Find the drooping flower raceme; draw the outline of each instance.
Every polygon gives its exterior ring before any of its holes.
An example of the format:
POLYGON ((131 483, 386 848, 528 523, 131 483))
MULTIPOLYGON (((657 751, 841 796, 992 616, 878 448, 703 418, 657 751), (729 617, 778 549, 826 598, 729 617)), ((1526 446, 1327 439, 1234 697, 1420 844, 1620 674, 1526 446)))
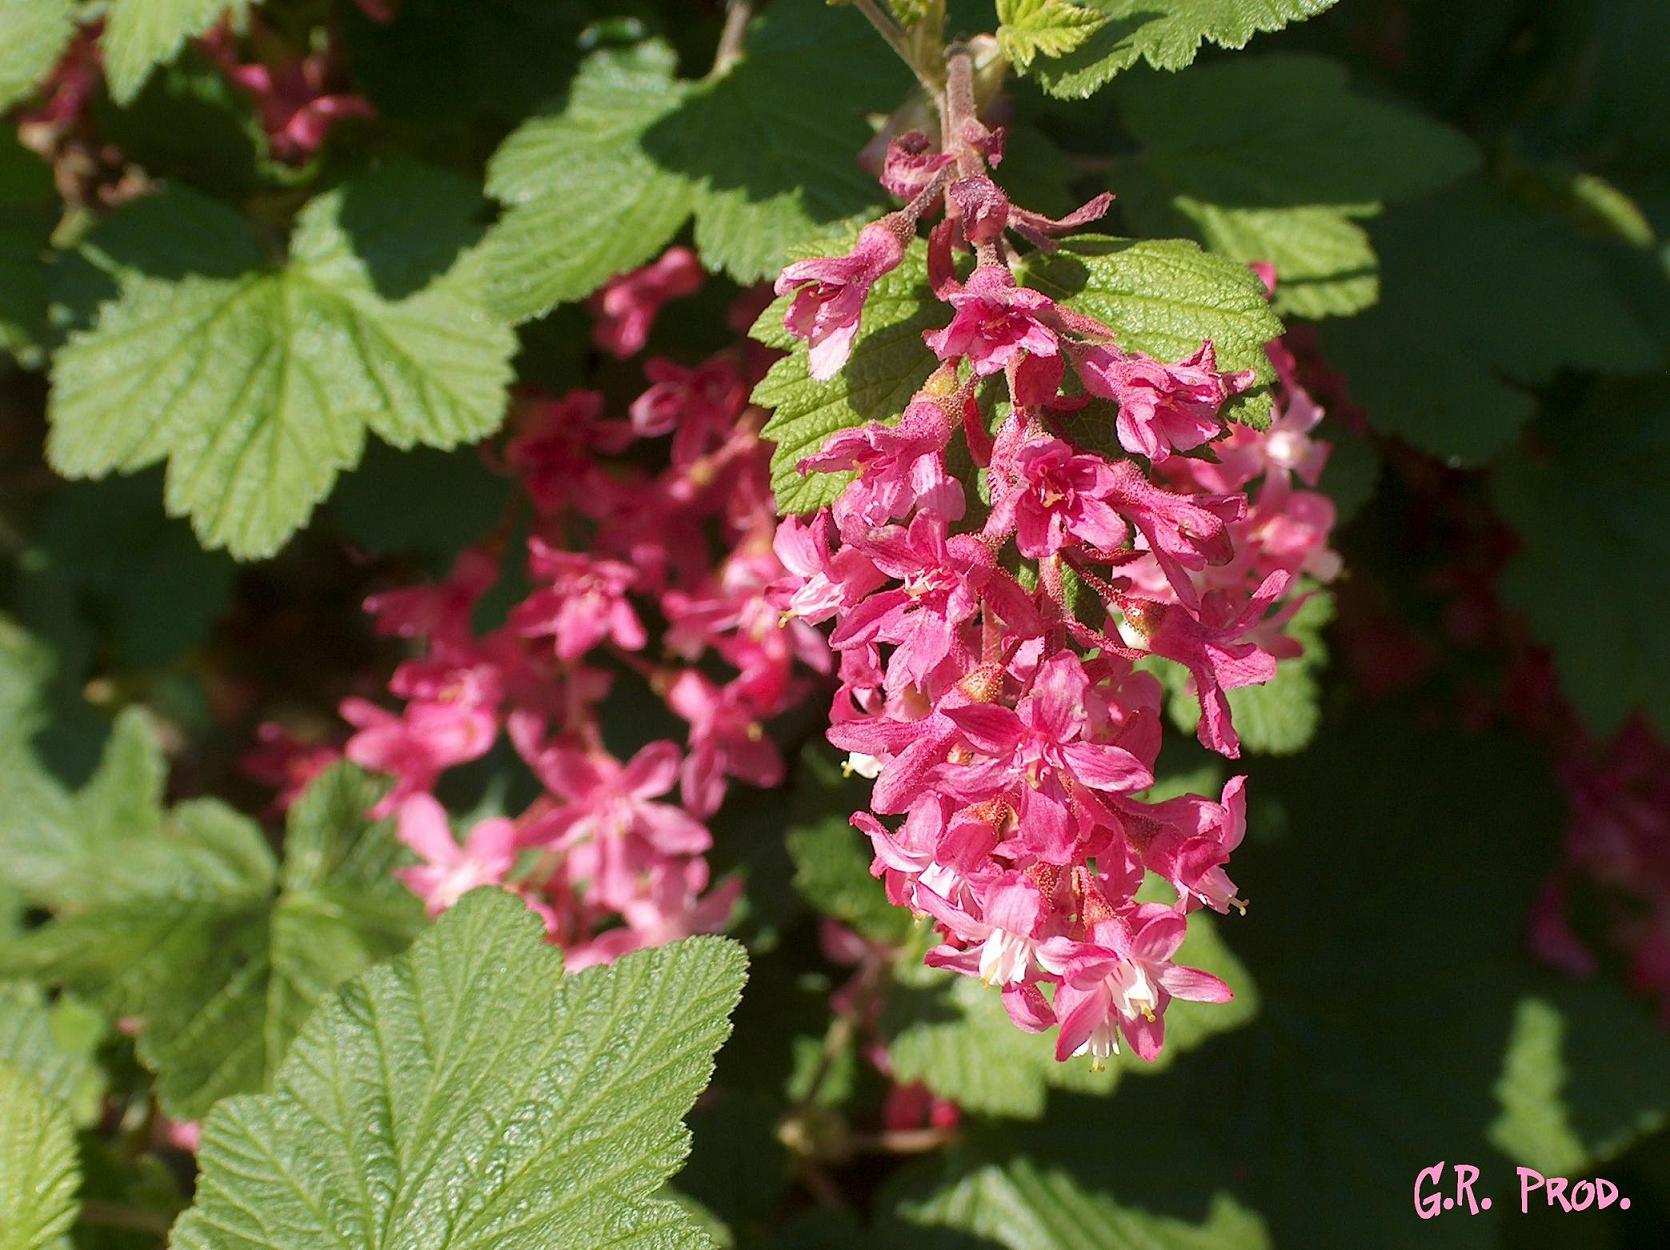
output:
MULTIPOLYGON (((874 785, 869 810, 854 814, 891 900, 931 919, 941 940, 926 960, 997 987, 1014 1022, 1028 1031, 1058 1027, 1056 1055, 1103 1062, 1123 1044, 1151 1060, 1163 1045, 1165 1008, 1175 998, 1221 1003, 1232 988, 1175 960, 1192 909, 1243 906, 1226 868, 1245 831, 1244 777, 1232 777, 1221 794, 1145 802, 1160 751, 1162 686, 1149 669, 1158 662, 1184 666, 1202 705, 1200 741, 1232 759, 1240 752, 1225 692, 1272 678, 1278 659, 1298 651, 1280 627, 1299 605, 1303 579, 1327 580, 1339 565, 1326 545, 1333 509, 1313 487, 1327 451, 1311 434, 1320 411, 1302 390, 1279 344, 1276 422, 1264 433, 1227 423, 1224 406, 1253 383, 1251 372, 1220 370, 1210 341, 1175 363, 1121 347, 1117 332, 1015 282, 1006 234, 1039 244, 1106 211, 1105 196, 1058 223, 1013 207, 984 170, 1001 143, 974 118, 947 119, 941 152, 923 135, 900 136, 885 165, 885 185, 910 197, 909 222, 943 211, 929 238, 929 276, 950 317, 923 340, 940 364, 897 420, 839 432, 799 467, 856 474, 830 508, 780 523, 775 544, 788 571, 771 593, 787 619, 830 623, 839 681, 827 736, 874 785), (1069 368, 1082 394, 1114 401, 1110 438, 1137 459, 1113 459, 1075 444, 1059 417, 1081 402, 1067 397, 1069 368), (1003 378, 1010 408, 988 436, 975 391, 985 378, 1003 378), (989 502, 947 467, 957 439, 984 473, 989 502), (1174 903, 1136 901, 1149 874, 1172 885, 1174 903), (957 250, 972 252, 972 269, 958 269, 957 250)), ((777 290, 800 290, 784 324, 811 346, 813 376, 824 376, 852 350, 877 258, 896 264, 892 218, 885 250, 872 226, 850 256, 791 265, 777 290)))
MULTIPOLYGON (((810 672, 831 667, 827 645, 808 624, 785 629, 768 590, 819 559, 809 545, 777 540, 758 410, 746 408, 747 390, 762 369, 759 359, 732 351, 691 367, 653 357, 644 366, 649 385, 624 418, 608 418, 598 392, 522 396, 500 464, 519 480, 531 520, 522 548, 527 588, 485 631, 477 621, 512 552, 490 545, 466 551, 439 585, 396 588, 366 601, 379 631, 422 647, 388 683, 397 711, 352 698, 341 709, 356 731, 344 747, 350 759, 395 778, 378 811, 396 815, 399 834, 421 861, 399 874, 434 914, 477 885, 496 884, 515 890, 541 915, 572 970, 726 924, 738 899, 740 879, 712 883, 706 857, 714 839, 708 824, 736 780, 763 787, 781 782, 784 763, 762 725, 805 697, 810 672), (434 792, 448 773, 503 746, 521 760, 538 793, 519 813, 480 817, 459 842, 434 792), (657 736, 621 759, 605 737, 605 703, 631 686, 661 710, 657 724, 684 725, 684 742, 657 736)), ((687 288, 681 258, 664 258, 597 308, 601 332, 615 348, 640 344, 658 300, 687 288)), ((286 758, 267 770, 287 780, 296 765, 286 758)))

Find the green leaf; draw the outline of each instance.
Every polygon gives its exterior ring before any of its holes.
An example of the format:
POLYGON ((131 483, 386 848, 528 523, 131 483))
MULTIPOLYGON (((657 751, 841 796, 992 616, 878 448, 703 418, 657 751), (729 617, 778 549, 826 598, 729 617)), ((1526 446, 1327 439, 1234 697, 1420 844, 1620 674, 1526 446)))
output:
POLYGON ((1379 300, 1378 260, 1365 230, 1345 214, 1322 206, 1278 209, 1225 209, 1184 197, 1176 200, 1176 209, 1211 250, 1242 262, 1264 261, 1274 266, 1279 280, 1271 302, 1279 314, 1314 319, 1355 314, 1379 300))
POLYGON ((1181 359, 1210 338, 1216 347, 1219 367, 1226 370, 1253 369, 1259 384, 1233 401, 1226 411, 1234 420, 1260 427, 1268 424, 1271 408, 1269 385, 1275 376, 1263 346, 1282 332, 1282 324, 1270 309, 1261 281, 1243 266, 1203 251, 1187 240, 1133 240, 1081 234, 1050 253, 1034 253, 1024 260, 1024 284, 1039 289, 1074 311, 1097 318, 1115 330, 1120 345, 1168 361, 1181 359))
POLYGON ((813 744, 802 752, 792 791, 790 822, 785 838, 794 866, 793 886, 807 904, 873 940, 896 943, 906 940, 914 926, 909 911, 889 903, 882 883, 870 874, 872 855, 868 840, 848 822, 851 813, 864 807, 869 783, 844 777, 828 751, 813 744))
POLYGON ((35 1079, 45 1096, 64 1104, 75 1124, 85 1127, 96 1119, 104 1087, 104 1075, 92 1056, 103 1029, 85 1027, 85 1008, 71 999, 50 1007, 39 988, 27 982, 0 982, 0 1061, 35 1079))
POLYGON ((473 128, 488 118, 502 128, 522 121, 573 75, 581 26, 589 18, 581 6, 538 0, 505 0, 462 6, 451 0, 401 0, 397 22, 378 22, 357 5, 333 13, 333 21, 340 22, 344 60, 353 67, 355 85, 374 103, 385 122, 414 128, 400 137, 410 147, 425 148, 436 135, 460 134, 459 142, 479 143, 473 128))
POLYGON ((695 189, 683 175, 663 169, 643 151, 645 131, 681 104, 686 89, 672 78, 676 61, 669 47, 648 42, 629 51, 603 50, 587 60, 574 80, 562 113, 534 118, 515 131, 496 152, 488 165, 487 190, 508 209, 490 237, 486 262, 491 305, 506 318, 522 321, 588 294, 610 276, 642 264, 658 253, 686 221, 695 203, 695 189))
POLYGON ((74 31, 74 21, 68 0, 0 0, 0 30, 5 31, 5 42, 0 47, 0 112, 31 94, 53 69, 74 31))
POLYGON ((1202 66, 1185 78, 1148 72, 1123 78, 1117 94, 1121 119, 1143 146, 1142 156, 1121 164, 1117 185, 1133 218, 1149 234, 1189 229, 1213 249, 1237 261, 1274 263, 1279 279, 1274 302, 1278 311, 1312 317, 1355 313, 1378 298, 1377 264, 1367 233, 1351 219, 1378 213, 1384 203, 1422 196, 1467 174, 1477 163, 1476 149, 1460 134, 1415 112, 1350 90, 1344 66, 1312 55, 1271 55, 1202 66))
MULTIPOLYGON (((33 153, 24 148, 11 133, 0 134, 0 349, 21 354, 39 343, 44 330, 47 304, 44 261, 60 208, 50 168, 33 153)), ((5 15, 0 12, 0 29, 5 15)))
POLYGON ((485 539, 504 516, 513 496, 513 483, 475 454, 445 452, 424 447, 401 453, 384 445, 372 444, 358 470, 339 483, 326 508, 344 535, 357 546, 376 552, 417 552, 435 559, 434 572, 444 575, 460 550, 485 539), (425 507, 426 501, 446 499, 446 508, 425 507))
MULTIPOLYGON (((1320 722, 1321 673, 1329 658, 1322 633, 1334 616, 1333 594, 1316 589, 1283 630, 1302 644, 1303 654, 1278 661, 1276 676, 1264 685, 1242 687, 1228 692, 1233 722, 1247 752, 1285 756, 1302 750, 1311 743, 1320 722)), ((1180 731, 1193 735, 1199 716, 1199 702, 1189 690, 1188 670, 1170 661, 1161 661, 1158 674, 1167 687, 1169 716, 1180 731)))
POLYGON ((1350 320, 1324 322, 1319 329, 1324 358, 1350 380, 1351 397, 1376 428, 1456 465, 1484 462, 1508 447, 1536 407, 1528 388, 1548 384, 1563 365, 1619 373, 1652 369, 1659 356, 1590 247, 1559 219, 1523 208, 1474 181, 1416 204, 1391 210, 1370 229, 1381 260, 1382 295, 1379 305, 1350 320))
POLYGON ((298 219, 287 264, 271 271, 241 220, 219 205, 178 189, 134 207, 128 226, 93 235, 86 257, 114 279, 119 298, 105 304, 93 329, 74 334, 54 362, 48 458, 67 477, 99 477, 168 460, 165 506, 171 515, 189 515, 200 540, 241 558, 270 555, 301 525, 341 471, 358 463, 367 428, 395 446, 453 446, 489 435, 502 421, 515 335, 486 312, 479 299, 477 256, 458 250, 471 240, 475 193, 459 180, 412 166, 390 166, 310 202, 298 219))
POLYGON ((305 1027, 268 1094, 230 1099, 214 1109, 205 1126, 196 1201, 175 1227, 171 1244, 179 1250, 310 1250, 332 1243, 421 1245, 431 1250, 517 1250, 551 1246, 700 1247, 709 1243, 678 1204, 654 1194, 687 1153, 688 1133, 679 1122, 707 1081, 743 982, 746 962, 741 946, 720 938, 694 938, 567 977, 537 918, 505 891, 483 890, 468 895, 396 961, 358 977, 305 1027))
POLYGON ((1082 46, 1056 61, 1040 67, 1038 75, 1046 91, 1060 98, 1081 98, 1090 95, 1140 59, 1160 70, 1178 70, 1192 63, 1204 41, 1235 50, 1245 46, 1256 33, 1278 31, 1290 23, 1312 17, 1332 7, 1336 0, 1087 0, 1107 21, 1082 46))
POLYGON ((1100 1250, 1106 1246, 1148 1250, 1264 1250, 1272 1244, 1261 1219, 1224 1195, 1216 1196, 1202 1225, 1126 1207, 1105 1193, 1084 1187, 1070 1173, 992 1150, 990 1159, 960 1151, 944 1162, 921 1167, 899 1187, 897 1204, 886 1221, 900 1244, 954 1250, 971 1246, 970 1237, 980 1237, 980 1244, 1016 1250, 1100 1250))
POLYGON ((1213 921, 1197 912, 1190 919, 1188 935, 1176 957, 1180 965, 1202 968, 1228 981, 1238 997, 1226 1004, 1171 1003, 1166 1015, 1167 1040, 1159 1058, 1150 1065, 1125 1052, 1104 1071, 1093 1071, 1085 1060, 1056 1061, 1054 1031, 1032 1035, 1017 1028, 1003 1009, 1000 993, 970 977, 912 967, 904 975, 907 983, 892 990, 883 1024, 895 1077, 901 1081, 922 1081, 935 1093, 973 1112, 1022 1118, 1043 1116, 1049 1089, 1104 1094, 1113 1089, 1123 1072, 1158 1073, 1211 1036, 1243 1025, 1258 1012, 1258 996, 1247 971, 1222 944, 1213 921))
POLYGON ((875 61, 872 34, 858 21, 817 4, 775 7, 751 26, 743 57, 718 78, 695 82, 676 80, 674 53, 659 41, 595 53, 580 69, 562 112, 531 119, 508 138, 489 164, 488 189, 508 210, 492 236, 489 265, 493 305, 509 318, 524 320, 591 293, 608 278, 652 259, 694 214, 696 243, 707 265, 747 284, 776 272, 791 248, 880 203, 878 186, 856 164, 857 153, 872 136, 865 110, 890 106, 903 79, 893 66, 875 61), (807 64, 816 61, 819 107, 803 108, 807 64))
POLYGON ((124 669, 160 668, 202 643, 229 604, 237 567, 224 554, 202 550, 185 523, 166 516, 161 507, 161 473, 148 473, 128 478, 67 485, 55 493, 39 525, 38 540, 56 573, 87 593, 96 611, 108 620, 115 658, 124 669), (113 534, 122 534, 120 545, 110 541, 113 534))
POLYGON ((922 342, 922 334, 948 317, 928 286, 925 244, 913 243, 901 264, 874 284, 864 308, 862 324, 850 362, 832 379, 822 382, 810 378, 806 345, 786 334, 782 322, 790 297, 779 298, 762 313, 751 332, 755 338, 771 346, 792 349, 787 357, 776 362, 752 393, 752 402, 774 411, 762 434, 775 444, 771 466, 772 486, 780 513, 808 513, 832 501, 845 486, 846 474, 799 475, 796 466, 836 432, 874 420, 895 420, 938 363, 922 342))
POLYGON ((1136 165, 1167 189, 1231 208, 1327 206, 1362 212, 1382 202, 1415 199, 1460 179, 1478 165, 1478 150, 1458 132, 1407 107, 1352 90, 1346 66, 1323 57, 1277 53, 1205 65, 1186 76, 1146 73, 1123 79, 1116 94, 1121 119, 1145 149, 1136 165))
POLYGON ((997 0, 998 23, 997 39, 1004 54, 1024 74, 1036 56, 1051 58, 1063 56, 1082 45, 1094 32, 1108 21, 1108 14, 1064 0, 997 0))
POLYGON ((1515 530, 1520 544, 1504 571, 1501 590, 1506 605, 1522 613, 1534 638, 1552 652, 1562 691, 1598 736, 1613 734, 1633 711, 1641 711, 1663 735, 1670 735, 1670 639, 1659 625, 1670 611, 1670 390, 1661 384, 1619 381, 1601 387, 1588 407, 1550 414, 1534 427, 1535 440, 1506 455, 1491 476, 1491 495, 1502 516, 1515 530), (1573 570, 1582 570, 1581 589, 1572 589, 1573 570))
POLYGON ((134 99, 153 68, 172 60, 184 46, 187 39, 206 34, 230 8, 240 21, 248 0, 111 0, 101 41, 104 69, 112 97, 122 105, 134 99))
POLYGON ((9 1062, 0 1062, 0 1250, 56 1250, 67 1245, 63 1237, 75 1219, 80 1178, 73 1129, 65 1106, 45 1093, 34 1078, 9 1062))
POLYGON ((889 59, 878 59, 868 24, 819 4, 774 6, 751 27, 742 59, 718 80, 692 85, 680 109, 650 128, 644 147, 662 167, 682 171, 697 189, 695 242, 705 264, 745 284, 776 275, 793 247, 829 232, 831 225, 866 212, 883 202, 876 180, 859 166, 857 154, 873 136, 866 109, 892 107, 906 80, 889 59), (807 66, 816 64, 817 107, 807 108, 807 66))
POLYGON ((214 800, 190 800, 165 813, 160 804, 164 767, 152 728, 140 712, 120 718, 100 769, 79 795, 62 796, 50 818, 0 823, 0 877, 55 913, 53 921, 0 945, 0 969, 53 980, 86 994, 114 1015, 134 1015, 144 1022, 137 1044, 140 1060, 157 1074, 157 1092, 166 1111, 176 1119, 196 1119, 227 1094, 262 1088, 312 1007, 341 979, 401 948, 422 921, 419 905, 390 874, 402 853, 388 822, 369 822, 364 814, 377 797, 377 785, 345 764, 317 778, 290 811, 282 871, 255 824, 214 800))

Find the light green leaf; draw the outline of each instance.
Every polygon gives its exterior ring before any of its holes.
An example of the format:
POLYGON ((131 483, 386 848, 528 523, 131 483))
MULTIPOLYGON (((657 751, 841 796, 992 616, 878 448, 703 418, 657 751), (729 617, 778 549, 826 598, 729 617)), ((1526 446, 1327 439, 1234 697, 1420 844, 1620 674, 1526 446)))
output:
POLYGON ((1597 736, 1610 736, 1637 710, 1670 737, 1670 637, 1660 625, 1670 616, 1670 390, 1661 384, 1619 381, 1601 387, 1590 404, 1575 411, 1551 414, 1535 425, 1535 441, 1506 455, 1491 476, 1492 499, 1520 541, 1503 574, 1502 593, 1506 605, 1522 613, 1535 640, 1551 650, 1562 689, 1597 736), (1574 570, 1582 570, 1582 593, 1567 592, 1574 570))
POLYGON ((997 39, 1004 54, 1024 73, 1037 55, 1049 58, 1060 57, 1079 47, 1108 20, 1107 14, 1064 0, 997 0, 998 23, 997 39))
POLYGON ((188 39, 206 34, 229 9, 240 21, 248 0, 110 0, 101 47, 106 77, 113 99, 124 105, 136 96, 153 68, 173 60, 188 39))
POLYGON ((1507 447, 1536 407, 1528 388, 1547 384, 1563 365, 1619 373, 1653 369, 1659 356, 1592 249, 1559 218, 1525 209, 1475 181, 1449 192, 1388 212, 1370 228, 1381 263, 1382 296, 1379 305, 1349 320, 1325 321, 1319 328, 1324 358, 1350 380, 1351 397, 1379 431, 1399 435, 1420 449, 1457 465, 1484 462, 1507 447))
POLYGON ((1039 67, 1039 77, 1047 93, 1064 98, 1080 98, 1090 95, 1140 59, 1161 70, 1178 70, 1192 63, 1204 41, 1235 50, 1245 46, 1255 34, 1280 30, 1290 23, 1312 17, 1332 7, 1336 0, 1087 0, 1108 20, 1082 46, 1060 59, 1039 67))
MULTIPOLYGON (((1334 617, 1333 594, 1317 589, 1283 630, 1303 645, 1303 654, 1278 661, 1276 677, 1264 684, 1227 691, 1233 722, 1247 752, 1285 756, 1302 750, 1312 741, 1321 718, 1320 676, 1329 658, 1322 633, 1334 617)), ((1189 690, 1188 670, 1170 661, 1158 661, 1158 673, 1168 690, 1168 709, 1173 722, 1181 732, 1193 735, 1199 716, 1199 702, 1189 690)))
POLYGON ((255 241, 229 210, 180 189, 135 207, 145 225, 94 236, 86 254, 115 280, 119 298, 105 304, 93 329, 73 335, 54 361, 48 458, 67 477, 99 477, 168 460, 165 506, 172 515, 189 515, 200 540, 242 558, 270 555, 301 525, 341 472, 359 461, 367 428, 395 446, 455 446, 490 434, 502 420, 515 338, 480 303, 476 257, 453 258, 470 237, 474 194, 458 179, 409 166, 392 166, 312 201, 299 218, 286 265, 266 268, 255 241))
POLYGON ((128 712, 119 720, 99 772, 77 796, 63 796, 50 817, 22 824, 0 821, 0 878, 56 913, 52 922, 0 944, 0 969, 69 985, 114 1014, 140 1017, 139 1056, 157 1075, 157 1093, 170 1116, 195 1120, 224 1095, 262 1088, 311 1008, 342 978, 400 949, 421 923, 421 908, 390 874, 401 852, 389 824, 365 819, 378 787, 357 770, 342 764, 319 777, 291 809, 282 875, 258 826, 215 800, 191 800, 165 813, 159 802, 164 769, 153 731, 141 712, 128 712))
POLYGON ((1203 1225, 1153 1214, 1120 1204, 1110 1195, 1090 1189, 1065 1170, 1038 1166, 1024 1157, 1009 1158, 992 1149, 993 1162, 963 1154, 953 1155, 945 1164, 922 1168, 908 1180, 888 1221, 911 1246, 952 1250, 971 1245, 969 1237, 978 1237, 981 1244, 1016 1250, 1104 1250, 1115 1247, 1148 1250, 1266 1250, 1272 1243, 1261 1219, 1223 1194, 1216 1195, 1203 1225))
POLYGON ((67 1245, 63 1239, 75 1218, 80 1179, 74 1134, 67 1108, 46 1094, 32 1076, 9 1062, 0 1062, 0 1250, 56 1250, 67 1245))
POLYGON ((1105 1071, 1093 1071, 1086 1060, 1056 1061, 1054 1032, 1029 1034, 1016 1027, 1003 1008, 1000 992, 969 977, 927 969, 910 969, 891 996, 882 1029, 890 1035, 889 1054, 898 1081, 921 1081, 937 1094, 973 1112, 1030 1119, 1043 1115, 1049 1089, 1107 1094, 1127 1071, 1147 1074, 1166 1070, 1177 1058, 1216 1034, 1239 1027, 1258 1012, 1258 996, 1247 971, 1224 946, 1211 919, 1197 912, 1190 918, 1188 935, 1175 958, 1180 965, 1205 969, 1230 983, 1237 997, 1227 1004, 1200 1004, 1175 1000, 1166 1012, 1166 1046, 1154 1064, 1144 1063, 1125 1050, 1105 1071))
POLYGON ((1343 212, 1321 207, 1274 209, 1229 209, 1181 197, 1176 202, 1176 210, 1193 224, 1199 237, 1213 251, 1245 263, 1260 261, 1273 265, 1279 280, 1271 302, 1278 313, 1312 319, 1355 314, 1379 299, 1378 261, 1366 231, 1343 212))
POLYGON ((1142 155, 1121 165, 1116 183, 1133 218, 1148 234, 1187 229, 1231 260, 1272 262, 1279 279, 1274 301, 1277 311, 1311 317, 1353 314, 1378 299, 1377 262, 1366 232, 1351 218, 1374 215, 1385 203, 1424 195, 1463 176, 1478 163, 1475 148, 1457 132, 1410 110, 1350 90, 1344 66, 1313 56, 1271 55, 1203 66, 1184 78, 1152 72, 1122 78, 1118 94, 1121 119, 1144 146, 1142 155))
POLYGON ((84 1027, 86 1008, 72 999, 50 1007, 39 988, 27 982, 0 982, 0 1063, 8 1064, 33 1078, 47 1097, 64 1104, 77 1126, 88 1126, 96 1118, 104 1086, 104 1074, 92 1057, 103 1029, 84 1027))
POLYGON ((4 42, 0 44, 0 112, 29 95, 54 67, 74 31, 74 22, 68 0, 0 0, 0 30, 5 32, 4 42))
POLYGON ((174 1228, 175 1250, 311 1250, 336 1242, 422 1246, 429 1250, 528 1250, 556 1246, 612 1246, 667 1250, 711 1244, 677 1203, 654 1194, 688 1151, 688 1133, 679 1122, 707 1081, 745 977, 743 948, 722 938, 695 938, 567 977, 537 918, 505 891, 482 890, 469 895, 398 959, 357 978, 306 1026, 267 1094, 229 1099, 206 1121, 196 1202, 174 1228))
POLYGON ((810 378, 806 345, 786 334, 782 322, 790 297, 779 298, 762 313, 751 334, 771 346, 792 349, 787 357, 776 362, 754 390, 751 401, 774 411, 762 434, 775 444, 771 465, 772 485, 780 513, 809 512, 832 501, 844 487, 846 474, 799 475, 796 466, 836 432, 874 420, 895 420, 938 363, 922 341, 922 333, 949 318, 927 285, 926 245, 914 242, 901 264, 871 287, 851 359, 835 378, 822 382, 810 378))
POLYGON ((664 44, 646 43, 626 52, 605 50, 587 60, 574 80, 563 113, 530 119, 507 139, 488 164, 487 190, 508 208, 489 238, 486 261, 489 297, 496 312, 515 321, 538 316, 559 303, 585 297, 610 276, 641 264, 656 255, 689 218, 697 191, 684 175, 662 168, 642 149, 646 130, 680 106, 687 89, 673 79, 675 56, 664 44))
POLYGON ((1022 280, 1073 310, 1097 318, 1115 330, 1120 345, 1171 362, 1194 352, 1206 338, 1213 341, 1221 370, 1253 369, 1260 384, 1231 402, 1225 412, 1236 421, 1260 427, 1268 424, 1272 407, 1268 385, 1275 377, 1263 346, 1282 332, 1282 324, 1270 309, 1260 280, 1243 266, 1203 251, 1187 240, 1135 240, 1081 234, 1054 251, 1027 256, 1022 280))
MULTIPOLYGON (((38 344, 44 328, 46 312, 45 259, 59 211, 59 203, 50 168, 33 153, 24 148, 11 133, 0 134, 0 349, 22 354, 38 344)), ((4 29, 5 14, 0 11, 0 29, 4 29)))

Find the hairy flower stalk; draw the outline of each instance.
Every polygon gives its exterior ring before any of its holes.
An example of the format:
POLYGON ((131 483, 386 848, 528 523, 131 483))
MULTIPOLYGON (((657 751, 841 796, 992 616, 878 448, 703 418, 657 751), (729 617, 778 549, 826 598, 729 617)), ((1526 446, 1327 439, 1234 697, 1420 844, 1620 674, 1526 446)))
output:
POLYGON ((955 50, 948 62, 938 145, 920 132, 896 137, 883 167, 884 186, 911 199, 908 208, 866 228, 848 256, 798 262, 779 278, 778 293, 796 291, 784 324, 811 347, 813 376, 828 377, 852 351, 870 283, 898 261, 919 220, 939 214, 929 233, 929 277, 950 318, 923 338, 940 365, 895 421, 838 432, 800 470, 856 474, 831 508, 780 523, 775 546, 787 573, 772 590, 786 622, 829 623, 839 666, 827 737, 873 785, 869 810, 854 813, 891 901, 930 919, 941 939, 926 961, 996 986, 1015 1024, 1032 1032, 1058 1027, 1057 1059, 1086 1054, 1099 1067, 1126 1042, 1145 1061, 1158 1055, 1171 1000, 1225 1001, 1232 991, 1220 978, 1175 962, 1190 910, 1244 907, 1226 868, 1245 831, 1244 777, 1234 776, 1219 794, 1146 802, 1161 742, 1161 662, 1184 666, 1201 705, 1200 741, 1231 759, 1240 755, 1226 692, 1272 678, 1278 660, 1300 649, 1281 629, 1300 603, 1300 577, 1327 581, 1339 567, 1327 544, 1333 508, 1313 487, 1328 451, 1310 435, 1321 412, 1299 386, 1279 344, 1277 418, 1266 433, 1226 423, 1223 408, 1254 376, 1219 370, 1211 342, 1173 364, 1122 348, 1116 331, 1016 282, 1010 235, 1040 247, 1106 213, 1106 195, 1058 222, 1013 206, 988 171, 1001 160, 1002 136, 976 117, 969 56, 955 50), (1130 455, 1115 459, 1075 443, 1062 418, 1095 398, 1116 407, 1106 439, 1130 455), (1171 884, 1174 903, 1137 901, 1148 874, 1171 884), (983 492, 950 468, 953 453, 985 470, 983 492), (988 393, 1000 378, 1008 412, 988 393))

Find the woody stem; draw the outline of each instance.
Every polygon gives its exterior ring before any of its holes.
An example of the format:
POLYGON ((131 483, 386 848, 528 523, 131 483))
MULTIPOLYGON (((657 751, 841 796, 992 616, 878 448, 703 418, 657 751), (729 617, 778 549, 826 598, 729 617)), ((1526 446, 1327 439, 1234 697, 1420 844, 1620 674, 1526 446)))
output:
POLYGON ((853 6, 864 16, 909 68, 931 99, 937 98, 940 88, 930 75, 924 72, 903 32, 888 13, 874 0, 852 0, 853 6))

